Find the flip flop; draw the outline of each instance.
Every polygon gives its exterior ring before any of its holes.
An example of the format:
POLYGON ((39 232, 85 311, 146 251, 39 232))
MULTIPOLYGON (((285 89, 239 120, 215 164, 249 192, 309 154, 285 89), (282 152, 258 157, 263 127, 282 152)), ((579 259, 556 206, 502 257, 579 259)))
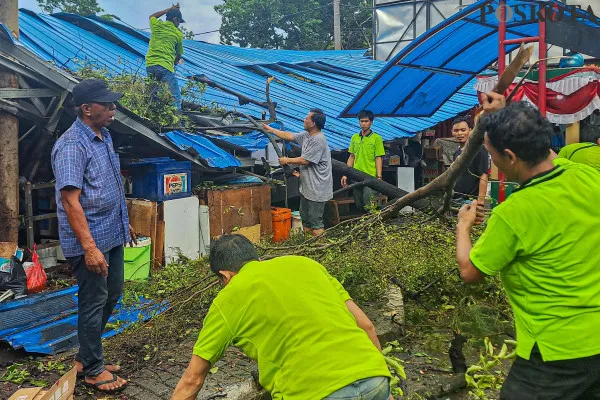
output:
POLYGON ((100 389, 99 387, 103 385, 109 384, 118 381, 118 376, 114 373, 112 374, 113 378, 114 379, 99 382, 95 383, 89 383, 86 381, 84 381, 84 385, 102 393, 109 394, 114 394, 118 393, 122 391, 128 386, 128 382, 119 387, 115 389, 105 390, 100 389))
MULTIPOLYGON (((106 368, 106 366, 114 366, 118 367, 118 369, 111 371, 108 372, 112 372, 112 373, 121 371, 121 367, 119 365, 109 362, 104 364, 106 368)), ((79 379, 83 379, 85 378, 85 374, 82 370, 82 372, 77 372, 76 376, 78 380, 79 379)))

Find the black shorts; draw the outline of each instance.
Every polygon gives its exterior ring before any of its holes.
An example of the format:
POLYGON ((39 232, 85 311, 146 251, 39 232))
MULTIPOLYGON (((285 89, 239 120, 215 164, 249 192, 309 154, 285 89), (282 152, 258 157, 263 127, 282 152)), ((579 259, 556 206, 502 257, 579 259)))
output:
POLYGON ((302 222, 304 228, 308 228, 312 230, 316 230, 323 229, 324 225, 323 218, 325 207, 326 202, 320 202, 312 201, 307 199, 301 194, 300 209, 300 214, 302 222))
POLYGON ((543 361, 537 345, 535 345, 528 360, 517 357, 502 388, 500 398, 502 400, 587 400, 600 399, 600 355, 575 359, 556 361, 543 361))

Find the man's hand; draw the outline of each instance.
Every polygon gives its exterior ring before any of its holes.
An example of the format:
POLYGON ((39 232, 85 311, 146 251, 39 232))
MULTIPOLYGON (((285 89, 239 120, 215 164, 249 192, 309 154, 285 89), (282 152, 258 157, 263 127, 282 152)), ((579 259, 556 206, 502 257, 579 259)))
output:
POLYGON ((506 106, 506 100, 505 96, 494 92, 489 92, 484 96, 482 104, 484 111, 490 113, 500 110, 506 106))
POLYGON ((341 181, 341 183, 342 187, 346 187, 348 186, 347 181, 347 176, 342 176, 341 181))
POLYGON ((300 172, 298 170, 294 170, 292 173, 292 177, 293 176, 297 178, 300 178, 300 172))
POLYGON ((262 124, 262 129, 272 134, 273 134, 275 129, 270 126, 266 124, 262 124))
POLYGON ((173 4, 171 8, 174 9, 180 9, 180 7, 179 3, 175 3, 177 4, 173 4))
POLYGON ((132 247, 135 245, 133 244, 137 245, 137 238, 135 232, 135 231, 131 225, 129 225, 129 231, 132 242, 131 240, 130 245, 132 247))
POLYGON ((288 165, 289 163, 289 157, 280 157, 279 159, 280 165, 288 165))
POLYGON ((89 250, 85 252, 85 264, 89 271, 94 273, 103 275, 104 277, 108 277, 108 266, 105 258, 103 254, 97 247, 94 247, 89 250))
POLYGON ((484 220, 484 216, 482 212, 481 213, 482 207, 477 203, 479 202, 475 200, 468 204, 463 205, 459 211, 458 216, 458 224, 464 226, 470 230, 474 225, 480 225, 484 220))

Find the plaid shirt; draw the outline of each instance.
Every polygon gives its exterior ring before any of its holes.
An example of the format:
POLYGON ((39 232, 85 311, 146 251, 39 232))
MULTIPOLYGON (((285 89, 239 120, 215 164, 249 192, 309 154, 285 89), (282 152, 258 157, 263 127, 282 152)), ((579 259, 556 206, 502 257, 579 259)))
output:
POLYGON ((52 151, 51 160, 56 182, 55 188, 60 240, 65 257, 73 257, 85 254, 83 248, 72 230, 62 203, 60 190, 69 186, 81 189, 80 202, 85 214, 91 234, 99 250, 104 252, 130 241, 129 223, 123 187, 120 175, 120 164, 118 155, 114 151, 112 139, 107 128, 102 128, 102 141, 88 125, 78 118, 71 127, 58 139, 52 151))

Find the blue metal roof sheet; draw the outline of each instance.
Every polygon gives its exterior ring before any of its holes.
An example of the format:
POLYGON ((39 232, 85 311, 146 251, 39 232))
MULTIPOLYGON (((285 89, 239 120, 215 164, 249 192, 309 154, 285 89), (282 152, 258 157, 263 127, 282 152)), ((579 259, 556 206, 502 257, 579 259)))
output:
MULTIPOLYGON (((60 290, 31 295, 21 299, 0 303, 0 340, 8 342, 15 349, 24 349, 28 352, 46 354, 55 354, 76 347, 78 343, 77 334, 77 299, 78 286, 60 290)), ((105 331, 101 337, 105 338, 111 337, 119 333, 135 322, 147 320, 165 311, 168 307, 167 303, 155 303, 146 299, 140 299, 139 305, 124 307, 119 302, 109 322, 113 324, 118 322, 119 326, 105 331)))
MULTIPOLYGON (((464 110, 464 105, 472 104, 470 96, 472 92, 472 82, 476 75, 484 70, 498 59, 498 21, 494 12, 487 14, 483 20, 484 10, 497 10, 499 0, 481 0, 467 7, 428 31, 413 41, 389 62, 360 92, 344 109, 340 116, 347 117, 356 116, 363 108, 371 109, 377 116, 396 117, 419 117, 434 116, 438 109, 448 109, 451 113, 457 110, 464 110), (448 102, 455 103, 456 107, 451 110, 448 102), (456 96, 457 91, 461 93, 460 97, 456 96)), ((515 18, 507 23, 507 39, 538 36, 538 23, 515 18)), ((506 0, 506 4, 514 10, 516 6, 540 5, 558 7, 565 12, 565 18, 570 18, 569 9, 565 9, 565 4, 556 0, 506 0)), ((580 23, 600 27, 587 20, 579 18, 580 23)), ((517 44, 506 46, 507 53, 517 48, 517 44)), ((578 17, 590 15, 583 11, 578 11, 578 17)))
POLYGON ((219 168, 238 167, 242 165, 238 159, 226 151, 222 149, 205 137, 198 134, 192 134, 179 131, 171 131, 164 134, 170 141, 182 150, 187 150, 191 148, 197 151, 204 160, 206 160, 209 166, 215 168, 219 168))
MULTIPOLYGON (((278 104, 277 113, 286 130, 299 131, 303 129, 303 119, 310 109, 316 107, 323 109, 328 118, 324 132, 333 151, 346 149, 352 135, 360 129, 356 121, 337 118, 343 108, 380 70, 386 64, 364 57, 363 50, 335 51, 302 51, 251 49, 184 40, 184 64, 177 67, 177 76, 182 87, 189 77, 204 75, 214 82, 243 95, 265 103, 265 85, 267 77, 274 76, 278 79, 271 83, 271 99, 278 104)), ((149 37, 148 32, 138 31, 117 22, 62 13, 50 15, 37 14, 26 10, 20 10, 21 44, 44 59, 75 71, 86 61, 105 67, 113 73, 128 72, 145 76, 145 59, 149 37)), ((477 104, 476 92, 472 86, 462 90, 459 98, 450 100, 440 111, 429 118, 377 119, 373 127, 386 141, 411 136, 472 107, 477 104)), ((203 95, 203 103, 258 116, 265 110, 254 104, 241 104, 236 96, 208 86, 203 95)), ((222 154, 213 157, 207 143, 190 143, 176 135, 170 135, 181 141, 183 145, 193 147, 203 156, 211 157, 213 165, 236 164, 222 154)))

